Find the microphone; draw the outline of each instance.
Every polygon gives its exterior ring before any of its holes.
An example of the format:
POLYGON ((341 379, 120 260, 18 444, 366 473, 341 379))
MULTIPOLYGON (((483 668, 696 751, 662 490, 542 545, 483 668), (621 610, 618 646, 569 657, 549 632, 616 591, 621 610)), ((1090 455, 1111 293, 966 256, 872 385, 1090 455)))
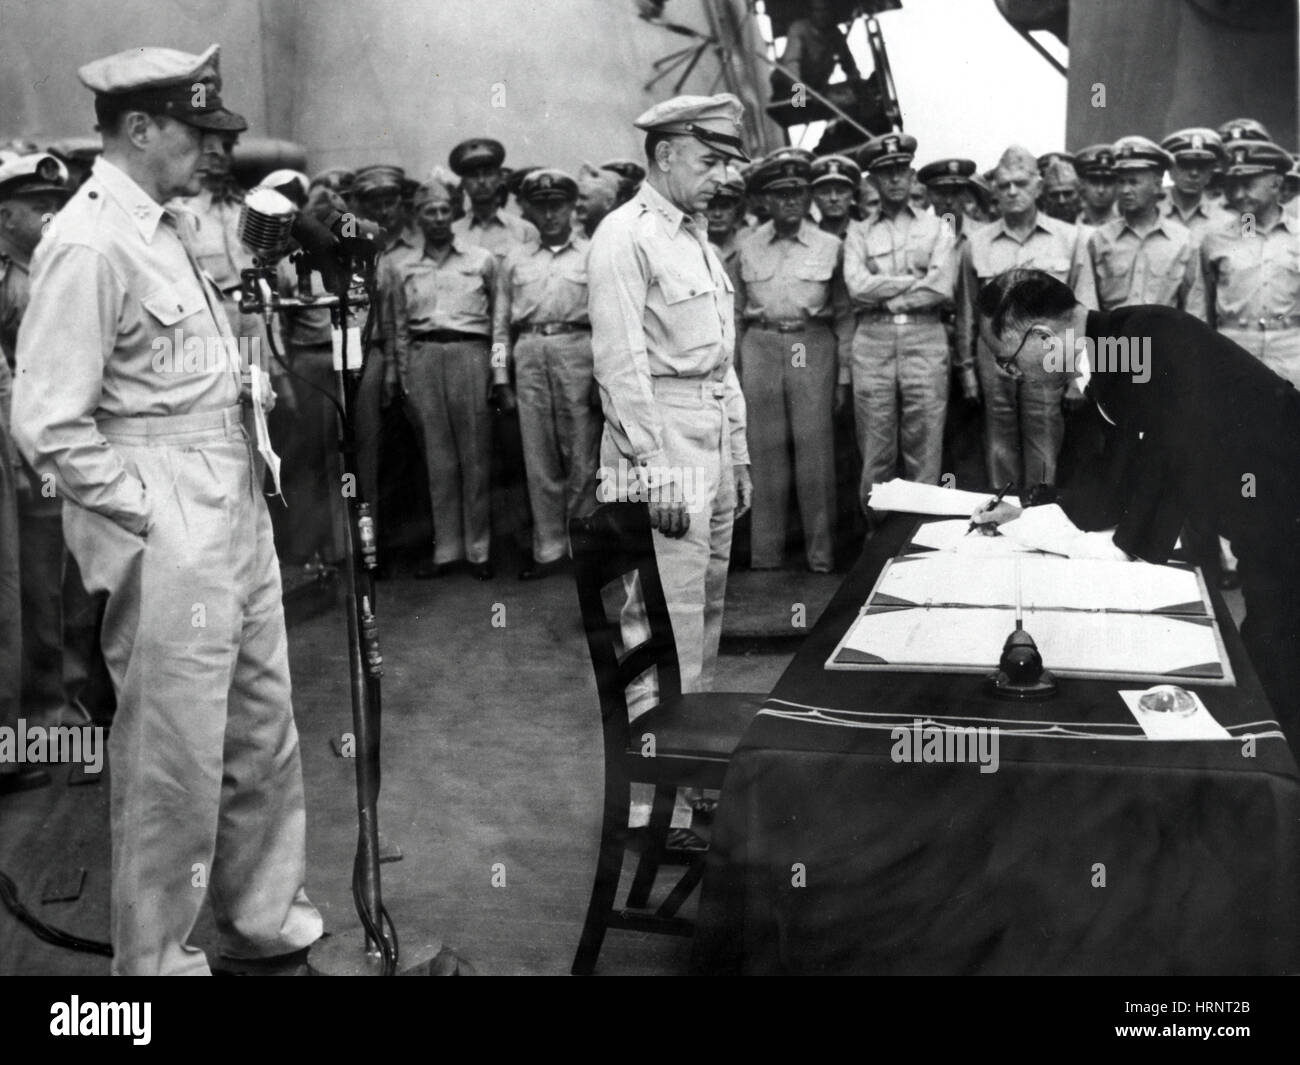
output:
POLYGON ((258 187, 248 193, 241 208, 237 229, 238 239, 261 261, 268 264, 274 263, 287 252, 291 237, 296 235, 297 221, 302 217, 293 203, 280 193, 268 188, 258 187))

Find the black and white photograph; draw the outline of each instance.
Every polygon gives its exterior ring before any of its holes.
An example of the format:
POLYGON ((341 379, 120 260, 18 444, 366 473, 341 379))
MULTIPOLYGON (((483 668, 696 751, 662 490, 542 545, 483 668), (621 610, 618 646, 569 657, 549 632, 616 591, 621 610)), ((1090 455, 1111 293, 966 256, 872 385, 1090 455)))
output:
MULTIPOLYGON (((1249 1041, 1286 1015, 1263 1006, 1300 963, 1300 35, 1293 0, 0 0, 0 977, 47 977, 27 1019, 34 1037, 148 1044, 163 1016, 217 1017, 210 996, 90 979, 111 976, 643 976, 1096 977, 1073 1018, 1104 1043, 1249 1041)), ((1023 981, 1024 995, 1051 998, 1075 984, 1023 981)), ((918 983, 878 979, 884 1004, 918 983)))

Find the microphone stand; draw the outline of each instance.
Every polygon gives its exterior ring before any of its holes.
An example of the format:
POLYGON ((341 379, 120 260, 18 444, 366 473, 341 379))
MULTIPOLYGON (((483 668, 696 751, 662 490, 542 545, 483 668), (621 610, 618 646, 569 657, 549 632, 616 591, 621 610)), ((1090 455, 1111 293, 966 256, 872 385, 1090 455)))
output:
MULTIPOLYGON (((358 822, 357 848, 353 865, 352 892, 360 926, 320 939, 309 951, 308 967, 314 975, 397 975, 400 961, 397 932, 382 900, 378 811, 380 780, 381 692, 382 660, 377 632, 375 574, 377 559, 372 506, 361 498, 357 466, 357 447, 354 414, 367 356, 364 343, 358 338, 359 351, 354 362, 349 351, 350 282, 358 265, 367 279, 374 263, 338 252, 338 294, 315 296, 310 292, 310 256, 302 255, 297 262, 302 298, 281 297, 273 290, 271 264, 242 271, 241 311, 266 315, 268 337, 274 310, 329 307, 341 337, 341 356, 336 374, 336 405, 340 416, 338 443, 346 483, 357 488, 348 501, 344 538, 344 573, 358 822)), ((426 960, 402 968, 402 975, 473 975, 473 969, 437 939, 420 946, 432 952, 418 955, 426 960)))

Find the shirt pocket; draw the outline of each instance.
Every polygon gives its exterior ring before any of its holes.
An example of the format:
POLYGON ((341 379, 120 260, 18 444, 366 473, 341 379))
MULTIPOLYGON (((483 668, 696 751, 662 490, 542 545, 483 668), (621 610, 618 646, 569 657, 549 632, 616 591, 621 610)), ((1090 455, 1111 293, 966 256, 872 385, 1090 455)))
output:
POLYGON ((164 327, 169 328, 206 309, 207 305, 201 294, 172 286, 157 290, 142 298, 142 304, 156 322, 164 327))
POLYGON ((448 302, 444 308, 448 313, 470 317, 488 317, 490 313, 490 298, 482 271, 473 266, 457 264, 448 266, 439 272, 448 302))
MULTIPOLYGON (((1036 264, 1037 268, 1049 273, 1058 280, 1067 281, 1071 270, 1071 259, 1063 257, 1051 257, 1042 260, 1036 264)), ((1097 269, 1100 273, 1100 263, 1097 269)))
MULTIPOLYGON (((670 346, 680 351, 687 351, 722 342, 721 324, 715 302, 715 288, 712 280, 693 279, 671 274, 658 276, 657 281, 665 304, 664 319, 670 346)), ((723 275, 723 283, 730 289, 730 281, 723 275)))

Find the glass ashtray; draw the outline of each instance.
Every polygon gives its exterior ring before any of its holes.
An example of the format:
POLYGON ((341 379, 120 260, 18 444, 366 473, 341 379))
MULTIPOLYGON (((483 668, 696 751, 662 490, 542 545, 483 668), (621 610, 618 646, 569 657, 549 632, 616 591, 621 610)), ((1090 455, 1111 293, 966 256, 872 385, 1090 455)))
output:
POLYGON ((1149 689, 1140 696, 1138 704, 1142 710, 1155 713, 1165 713, 1183 716, 1192 714, 1196 711, 1197 703, 1193 695, 1183 688, 1173 685, 1159 685, 1149 689))

